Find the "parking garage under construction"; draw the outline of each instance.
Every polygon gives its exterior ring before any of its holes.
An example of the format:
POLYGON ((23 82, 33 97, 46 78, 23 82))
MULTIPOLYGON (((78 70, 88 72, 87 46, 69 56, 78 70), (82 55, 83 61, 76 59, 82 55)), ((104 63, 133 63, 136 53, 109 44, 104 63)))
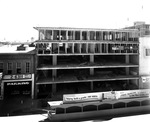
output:
POLYGON ((138 89, 140 88, 139 73, 138 74, 139 66, 139 44, 138 31, 133 29, 111 30, 74 28, 57 28, 39 27, 35 27, 39 32, 39 40, 36 41, 37 63, 36 61, 37 71, 37 80, 36 84, 37 90, 37 97, 48 97, 54 100, 60 100, 63 98, 63 94, 70 94, 93 92, 114 91, 121 90, 138 89))
POLYGON ((39 33, 39 38, 36 42, 36 84, 36 97, 41 98, 48 99, 50 105, 55 112, 55 115, 48 115, 52 121, 59 120, 72 120, 79 119, 98 118, 96 117, 105 118, 109 118, 126 114, 127 115, 135 114, 137 112, 141 113, 149 110, 147 105, 150 105, 149 94, 149 76, 142 74, 141 69, 141 62, 140 57, 143 56, 140 52, 143 45, 139 43, 139 31, 136 29, 105 29, 83 28, 39 27, 34 27, 39 33))

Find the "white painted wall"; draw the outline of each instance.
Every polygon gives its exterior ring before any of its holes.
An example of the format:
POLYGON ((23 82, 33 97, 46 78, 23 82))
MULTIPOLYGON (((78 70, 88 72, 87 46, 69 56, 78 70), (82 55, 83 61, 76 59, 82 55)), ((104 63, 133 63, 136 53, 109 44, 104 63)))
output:
POLYGON ((149 75, 150 77, 150 56, 146 56, 146 49, 150 49, 150 36, 146 36, 144 37, 140 37, 139 42, 140 42, 139 49, 140 54, 139 59, 139 75, 143 76, 147 75, 145 76, 149 75))
POLYGON ((139 47, 139 53, 140 51, 139 60, 139 75, 141 76, 140 81, 140 88, 144 88, 149 89, 150 87, 150 56, 146 56, 146 49, 150 49, 150 36, 146 36, 144 37, 140 37, 139 42, 140 42, 139 47))

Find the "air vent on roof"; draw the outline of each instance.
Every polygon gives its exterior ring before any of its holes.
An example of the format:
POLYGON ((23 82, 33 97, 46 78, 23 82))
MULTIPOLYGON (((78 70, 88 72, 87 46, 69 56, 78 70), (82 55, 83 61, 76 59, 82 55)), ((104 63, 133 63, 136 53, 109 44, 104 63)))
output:
POLYGON ((35 45, 36 44, 33 43, 29 44, 29 47, 35 47, 35 45))
POLYGON ((17 47, 17 51, 22 51, 26 50, 26 46, 25 48, 24 44, 21 44, 21 45, 17 47))

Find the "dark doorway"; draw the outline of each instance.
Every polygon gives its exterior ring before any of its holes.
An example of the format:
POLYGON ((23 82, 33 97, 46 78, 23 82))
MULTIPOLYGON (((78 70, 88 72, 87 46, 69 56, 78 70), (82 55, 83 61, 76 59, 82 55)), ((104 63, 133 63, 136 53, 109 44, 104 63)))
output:
POLYGON ((31 81, 19 81, 15 82, 5 82, 4 85, 4 98, 15 97, 22 96, 26 96, 30 97, 31 95, 31 81))

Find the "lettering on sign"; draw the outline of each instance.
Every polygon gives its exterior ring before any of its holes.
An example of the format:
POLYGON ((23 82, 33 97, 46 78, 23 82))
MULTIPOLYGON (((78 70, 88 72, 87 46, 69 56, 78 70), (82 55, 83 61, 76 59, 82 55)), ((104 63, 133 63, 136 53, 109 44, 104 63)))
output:
POLYGON ((117 98, 119 99, 128 98, 141 97, 149 97, 150 93, 150 90, 146 90, 148 89, 144 90, 137 90, 123 91, 118 91, 116 94, 117 98))
POLYGON ((30 74, 21 74, 17 75, 6 75, 2 78, 5 79, 9 80, 18 79, 31 79, 32 77, 32 75, 30 74))
POLYGON ((88 93, 86 94, 77 94, 63 95, 63 102, 77 102, 90 101, 98 100, 102 100, 102 93, 88 93))
POLYGON ((10 83, 7 83, 7 86, 12 85, 29 85, 29 82, 14 82, 10 83))

